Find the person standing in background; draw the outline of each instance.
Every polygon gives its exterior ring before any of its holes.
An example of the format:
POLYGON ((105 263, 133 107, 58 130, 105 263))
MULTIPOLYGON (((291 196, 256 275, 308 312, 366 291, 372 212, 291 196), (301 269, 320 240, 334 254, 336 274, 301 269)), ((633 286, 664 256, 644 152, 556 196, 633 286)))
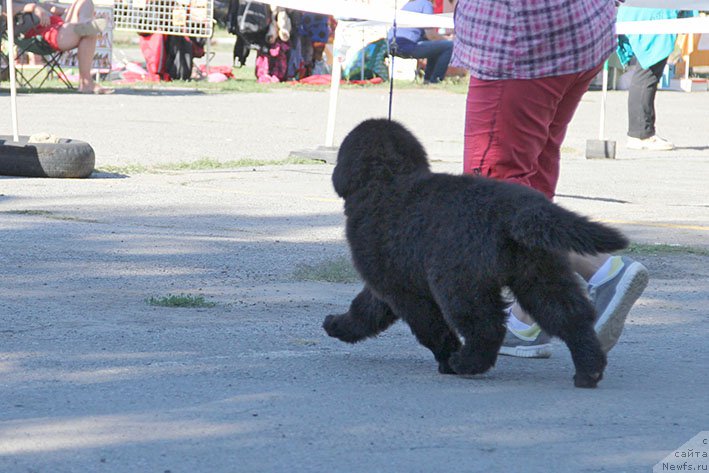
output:
MULTIPOLYGON (((676 34, 631 34, 619 36, 618 56, 623 65, 628 64, 632 57, 636 58, 638 67, 633 73, 628 92, 628 127, 626 147, 630 149, 663 151, 661 150, 674 150, 674 144, 656 134, 655 125, 656 118, 655 103, 656 92, 669 56, 675 48, 676 34)), ((618 10, 618 21, 633 21, 671 19, 677 18, 680 12, 676 10, 642 8, 621 6, 618 10)))

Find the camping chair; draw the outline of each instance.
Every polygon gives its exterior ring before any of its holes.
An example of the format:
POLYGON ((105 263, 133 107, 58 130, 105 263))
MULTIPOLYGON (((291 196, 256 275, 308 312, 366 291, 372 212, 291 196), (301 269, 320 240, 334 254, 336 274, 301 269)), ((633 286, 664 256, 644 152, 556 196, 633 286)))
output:
MULTIPOLYGON (((33 53, 43 58, 43 63, 33 74, 22 67, 15 67, 18 86, 30 89, 41 88, 50 77, 57 77, 68 89, 75 89, 68 79, 59 62, 62 52, 54 50, 41 36, 24 36, 19 32, 28 30, 31 25, 28 26, 27 22, 33 22, 32 14, 25 13, 15 15, 16 32, 15 44, 18 50, 14 58, 19 58, 26 53, 33 53), (44 75, 39 85, 33 85, 33 81, 40 75, 44 75)), ((3 20, 0 26, 0 35, 4 42, 7 37, 7 26, 3 20)), ((12 46, 8 41, 7 46, 7 53, 4 58, 0 58, 3 64, 9 64, 9 58, 12 46)))
POLYGON ((0 16, 0 82, 7 80, 9 80, 9 62, 7 54, 3 51, 3 45, 5 41, 6 33, 6 20, 4 16, 0 16))
POLYGON ((49 78, 55 77, 59 80, 69 89, 74 89, 73 85, 68 79, 59 61, 63 52, 55 50, 40 36, 26 37, 21 36, 15 39, 15 43, 17 46, 17 58, 21 57, 24 53, 32 53, 43 58, 43 63, 38 70, 32 74, 27 71, 27 75, 21 66, 16 68, 17 73, 16 78, 19 86, 27 88, 31 90, 35 88, 41 88, 49 78), (41 82, 36 86, 32 84, 36 77, 43 75, 41 82))
MULTIPOLYGON (((426 67, 426 58, 415 58, 409 54, 404 53, 396 48, 392 48, 392 44, 387 40, 387 47, 389 56, 392 57, 396 56, 396 57, 404 59, 416 59, 416 65, 414 73, 414 83, 423 83, 425 67, 426 67)), ((391 70, 390 73, 390 77, 393 77, 395 71, 391 70)))

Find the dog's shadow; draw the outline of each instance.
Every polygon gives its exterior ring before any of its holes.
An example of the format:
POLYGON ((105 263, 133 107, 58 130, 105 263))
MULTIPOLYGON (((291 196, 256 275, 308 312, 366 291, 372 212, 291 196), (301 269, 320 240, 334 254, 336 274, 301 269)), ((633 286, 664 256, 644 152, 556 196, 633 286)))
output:
POLYGON ((462 384, 471 387, 500 385, 498 387, 543 385, 550 386, 567 386, 569 380, 568 369, 573 363, 562 343, 555 344, 554 357, 547 359, 519 358, 500 355, 495 366, 486 373, 473 375, 444 375, 437 372, 436 363, 432 361, 425 351, 420 354, 399 352, 396 356, 382 356, 375 354, 345 352, 328 354, 327 369, 333 369, 339 374, 351 379, 366 379, 368 383, 388 382, 394 378, 405 383, 407 379, 416 384, 423 382, 436 382, 443 386, 456 386, 462 384))

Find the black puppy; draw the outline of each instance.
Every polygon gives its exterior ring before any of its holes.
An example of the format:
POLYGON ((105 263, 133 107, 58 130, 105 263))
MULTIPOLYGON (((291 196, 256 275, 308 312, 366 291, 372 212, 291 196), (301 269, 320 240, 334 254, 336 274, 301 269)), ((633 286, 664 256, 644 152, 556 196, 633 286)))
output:
POLYGON ((615 251, 627 247, 627 239, 616 230, 589 221, 548 201, 541 193, 522 186, 484 178, 431 173, 424 148, 408 130, 396 122, 380 119, 364 121, 349 133, 341 145, 332 178, 336 192, 345 199, 346 233, 355 267, 366 284, 353 301, 347 314, 326 316, 323 326, 329 335, 351 344, 379 334, 400 318, 407 323, 421 344, 433 351, 441 373, 474 374, 486 372, 495 363, 505 332, 505 302, 501 294, 502 287, 509 287, 522 307, 551 335, 561 338, 570 350, 576 370, 574 381, 576 387, 596 387, 607 363, 593 328, 595 312, 569 267, 568 251, 586 254, 615 251))

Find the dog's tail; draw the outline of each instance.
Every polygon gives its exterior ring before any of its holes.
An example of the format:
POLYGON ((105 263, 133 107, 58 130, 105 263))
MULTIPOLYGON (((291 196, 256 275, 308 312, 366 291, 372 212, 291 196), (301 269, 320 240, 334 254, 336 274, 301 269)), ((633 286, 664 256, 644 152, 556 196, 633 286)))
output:
POLYGON ((545 202, 546 205, 540 205, 522 209, 511 219, 509 231, 512 239, 524 246, 531 248, 539 248, 552 251, 565 250, 585 254, 593 254, 617 251, 627 247, 629 243, 626 237, 622 233, 615 229, 590 220, 549 202, 545 202))

